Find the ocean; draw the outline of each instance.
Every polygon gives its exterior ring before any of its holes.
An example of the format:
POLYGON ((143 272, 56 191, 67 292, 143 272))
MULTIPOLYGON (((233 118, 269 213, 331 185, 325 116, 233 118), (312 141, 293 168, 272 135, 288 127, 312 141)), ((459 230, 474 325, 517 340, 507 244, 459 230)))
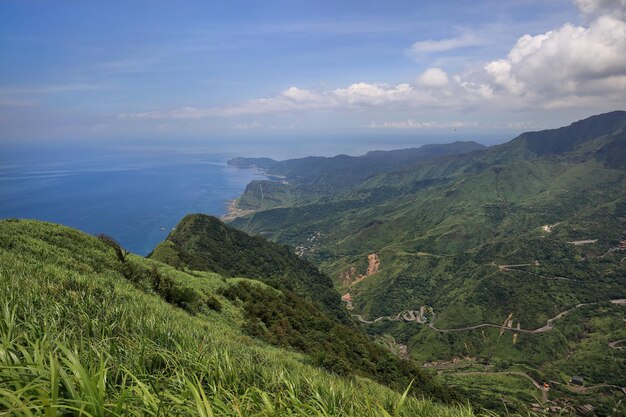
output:
POLYGON ((119 241, 127 250, 145 256, 162 240, 184 215, 191 213, 203 213, 220 216, 227 212, 227 203, 241 194, 250 180, 262 178, 261 173, 254 169, 239 169, 228 166, 226 162, 232 155, 203 152, 174 152, 170 150, 122 150, 90 148, 60 148, 44 149, 33 151, 5 152, 0 161, 0 218, 27 218, 49 221, 73 227, 91 234, 105 233, 119 241))

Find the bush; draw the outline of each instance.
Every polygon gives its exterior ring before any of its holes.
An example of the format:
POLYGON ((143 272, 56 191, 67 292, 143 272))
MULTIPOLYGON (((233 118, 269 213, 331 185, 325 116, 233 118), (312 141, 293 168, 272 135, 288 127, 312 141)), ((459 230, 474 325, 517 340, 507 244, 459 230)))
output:
POLYGON ((105 234, 99 234, 95 236, 108 246, 114 249, 117 257, 120 262, 125 263, 127 259, 129 252, 123 248, 121 246, 116 240, 109 236, 105 234))
POLYGON ((341 376, 352 375, 365 376, 398 390, 404 390, 412 380, 416 381, 411 391, 416 394, 429 394, 441 399, 448 400, 459 399, 455 393, 444 388, 433 380, 432 376, 412 363, 395 356, 385 348, 374 343, 358 329, 341 323, 327 314, 323 309, 293 292, 283 289, 282 293, 275 290, 244 282, 240 282, 223 289, 221 293, 229 300, 242 303, 246 318, 243 330, 248 335, 280 347, 289 347, 310 355, 314 365, 341 376))
POLYGON ((213 295, 211 295, 206 299, 205 304, 208 308, 217 312, 221 312, 222 310, 222 305, 219 299, 213 295))

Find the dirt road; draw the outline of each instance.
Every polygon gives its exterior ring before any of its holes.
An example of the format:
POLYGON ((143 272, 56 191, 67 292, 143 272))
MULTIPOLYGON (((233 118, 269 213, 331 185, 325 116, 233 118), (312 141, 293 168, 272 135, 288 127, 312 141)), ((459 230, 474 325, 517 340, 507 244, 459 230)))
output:
POLYGON ((626 339, 620 339, 622 340, 618 340, 611 342, 608 343, 608 344, 610 348, 615 349, 621 350, 622 349, 626 349, 626 346, 616 346, 621 343, 626 342, 626 339))
POLYGON ((420 310, 404 310, 394 316, 382 316, 375 319, 371 321, 364 319, 360 314, 355 314, 352 316, 356 318, 362 323, 371 324, 385 320, 390 321, 402 321, 409 322, 414 321, 421 324, 424 323, 423 315, 425 306, 421 306, 420 310))
MULTIPOLYGON (((593 303, 580 303, 569 309, 561 312, 555 316, 547 320, 546 325, 536 329, 525 329, 517 327, 507 326, 489 323, 485 323, 464 327, 448 329, 442 329, 435 327, 436 315, 430 307, 423 306, 418 310, 406 310, 402 311, 395 316, 382 316, 370 321, 365 319, 360 315, 352 315, 361 322, 367 324, 372 324, 383 320, 396 321, 414 321, 420 324, 424 324, 424 312, 426 308, 430 309, 432 318, 428 324, 428 327, 435 331, 443 333, 466 331, 489 327, 520 333, 537 334, 546 332, 554 329, 553 322, 559 319, 581 307, 586 306, 599 304, 598 301, 593 303)), ((609 301, 614 304, 621 305, 626 305, 626 299, 615 299, 609 301)))

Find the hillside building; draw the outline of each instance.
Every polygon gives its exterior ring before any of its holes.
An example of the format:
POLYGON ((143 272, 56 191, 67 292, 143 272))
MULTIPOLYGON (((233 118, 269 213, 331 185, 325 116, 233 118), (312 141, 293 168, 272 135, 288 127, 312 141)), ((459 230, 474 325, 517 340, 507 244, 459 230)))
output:
POLYGON ((583 377, 577 376, 573 376, 570 381, 571 384, 582 386, 584 385, 584 381, 583 377))

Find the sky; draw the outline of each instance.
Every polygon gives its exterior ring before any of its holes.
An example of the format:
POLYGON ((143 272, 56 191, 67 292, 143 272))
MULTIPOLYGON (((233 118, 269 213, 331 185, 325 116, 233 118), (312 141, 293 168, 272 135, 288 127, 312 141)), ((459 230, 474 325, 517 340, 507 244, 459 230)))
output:
POLYGON ((69 141, 85 142, 122 141, 154 144, 177 140, 224 141, 235 144, 253 143, 258 138, 296 147, 298 141, 350 138, 394 143, 403 138, 428 137, 433 142, 472 137, 482 143, 509 139, 524 131, 562 126, 591 115, 626 107, 626 0, 457 0, 445 1, 385 0, 183 1, 131 0, 107 2, 6 0, 0 1, 0 144, 69 141))

